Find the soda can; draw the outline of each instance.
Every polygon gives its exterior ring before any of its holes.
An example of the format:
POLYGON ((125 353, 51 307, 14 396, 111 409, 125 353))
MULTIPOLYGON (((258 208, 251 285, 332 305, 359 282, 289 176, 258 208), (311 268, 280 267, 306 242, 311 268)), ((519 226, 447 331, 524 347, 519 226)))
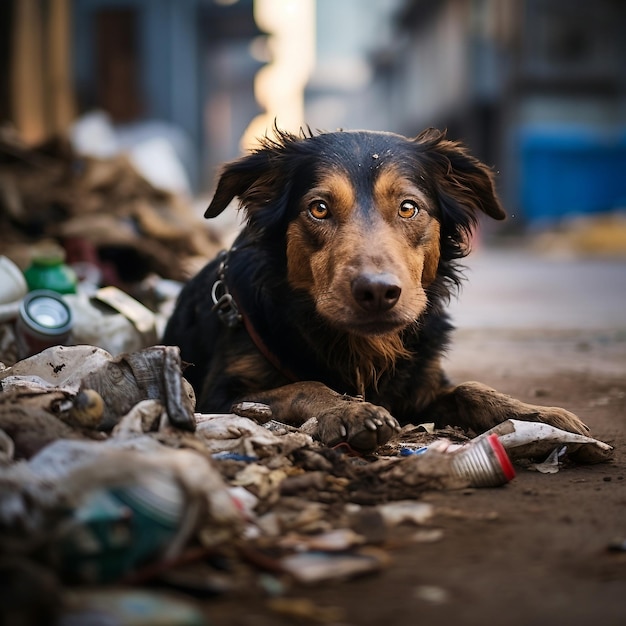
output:
POLYGON ((47 290, 36 290, 27 294, 21 301, 15 326, 18 349, 18 354, 20 359, 36 354, 49 347, 64 344, 69 339, 73 323, 71 309, 58 293, 47 290))

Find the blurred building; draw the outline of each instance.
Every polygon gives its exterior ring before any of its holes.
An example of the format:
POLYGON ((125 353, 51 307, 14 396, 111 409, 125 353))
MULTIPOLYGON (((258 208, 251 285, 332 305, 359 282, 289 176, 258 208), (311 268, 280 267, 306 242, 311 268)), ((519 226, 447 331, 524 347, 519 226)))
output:
POLYGON ((239 141, 248 123, 259 111, 253 92, 253 78, 262 64, 251 55, 251 43, 262 34, 254 22, 252 0, 109 0, 73 0, 73 16, 75 89, 84 108, 103 108, 119 124, 131 125, 152 120, 166 121, 184 135, 179 143, 188 142, 188 153, 183 156, 187 169, 192 172, 196 188, 203 186, 204 181, 219 164, 239 154, 239 141))
POLYGON ((427 126, 447 127, 449 136, 466 142, 478 156, 499 170, 500 190, 510 211, 535 224, 552 222, 568 215, 626 208, 626 40, 622 34, 626 19, 626 3, 614 0, 453 0, 318 0, 318 24, 332 24, 331 14, 342 24, 318 29, 318 67, 310 88, 310 124, 316 127, 343 127, 366 126, 414 135, 427 126), (350 32, 362 34, 357 49, 338 36, 340 30, 350 39, 350 32), (323 57, 334 70, 326 72, 323 57), (346 69, 342 78, 336 68, 346 69))
POLYGON ((101 115, 99 127, 103 147, 112 143, 124 147, 157 136, 166 138, 182 162, 195 190, 210 185, 217 165, 240 154, 240 140, 248 124, 261 110, 254 96, 254 76, 263 64, 263 35, 254 21, 252 0, 3 0, 0 5, 0 121, 12 121, 27 141, 33 143, 57 132, 65 131, 77 117, 94 110, 102 112, 115 132, 115 138, 104 132, 101 115), (57 95, 66 103, 63 114, 57 112, 57 95))
POLYGON ((11 120, 30 142, 63 130, 79 116, 95 108, 105 113, 114 128, 117 145, 126 146, 157 133, 171 141, 197 192, 211 187, 218 165, 240 154, 243 140, 264 132, 273 121, 292 130, 301 123, 313 129, 370 128, 415 135, 426 126, 446 127, 451 138, 464 140, 478 156, 498 170, 500 190, 511 213, 533 224, 557 220, 566 215, 610 210, 626 207, 626 40, 621 33, 626 22, 626 3, 620 0, 396 0, 3 0, 0 4, 0 121, 11 120))

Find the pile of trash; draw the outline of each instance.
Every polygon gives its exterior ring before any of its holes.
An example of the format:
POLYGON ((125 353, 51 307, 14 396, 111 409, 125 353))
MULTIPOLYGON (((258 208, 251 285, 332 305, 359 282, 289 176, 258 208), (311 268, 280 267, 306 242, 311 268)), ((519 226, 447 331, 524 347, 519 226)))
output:
POLYGON ((178 281, 186 280, 220 249, 219 237, 193 211, 189 200, 181 194, 156 188, 139 172, 126 154, 121 153, 108 158, 99 158, 78 153, 69 140, 59 136, 39 146, 26 146, 10 128, 0 127, 0 249, 20 267, 25 268, 30 262, 31 246, 46 238, 62 241, 70 266, 81 264, 85 269, 99 272, 103 284, 123 287, 126 291, 151 275, 178 281))
MULTIPOLYGON (((290 587, 340 579, 381 570, 390 562, 384 544, 400 528, 425 531, 417 541, 439 536, 432 524, 434 506, 419 499, 426 490, 503 485, 515 475, 508 458, 544 458, 554 452, 557 466, 564 454, 585 462, 607 461, 613 449, 604 443, 542 424, 509 421, 471 441, 457 430, 434 431, 427 426, 407 426, 375 455, 358 456, 344 446, 330 449, 317 442, 315 419, 297 428, 266 419, 265 425, 237 414, 209 415, 195 413, 195 397, 185 379, 177 347, 153 346, 115 357, 96 346, 53 346, 0 371, 0 571, 6 581, 30 580, 32 594, 54 603, 50 590, 116 583, 127 585, 157 583, 205 597, 220 593, 282 593, 290 587)), ((267 418, 268 407, 259 404, 256 408, 267 418)))

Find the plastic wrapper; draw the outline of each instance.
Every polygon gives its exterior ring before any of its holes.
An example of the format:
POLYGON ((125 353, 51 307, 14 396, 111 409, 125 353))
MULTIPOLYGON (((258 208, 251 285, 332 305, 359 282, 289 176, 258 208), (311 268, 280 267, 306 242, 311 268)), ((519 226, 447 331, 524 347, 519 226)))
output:
POLYGON ((565 431, 543 423, 517 420, 510 419, 504 422, 477 437, 476 441, 485 438, 492 434, 497 434, 501 442, 511 459, 544 459, 550 455, 555 448, 559 449, 566 447, 566 454, 578 463, 596 463, 608 461, 613 455, 613 447, 608 444, 593 438, 565 431))

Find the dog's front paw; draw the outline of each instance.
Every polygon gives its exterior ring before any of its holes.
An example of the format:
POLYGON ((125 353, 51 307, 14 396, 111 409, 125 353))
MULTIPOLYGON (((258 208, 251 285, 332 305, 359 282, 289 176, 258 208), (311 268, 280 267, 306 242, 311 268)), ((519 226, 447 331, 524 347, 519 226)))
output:
POLYGON ((345 441, 355 450, 359 452, 371 452, 388 441, 400 428, 396 419, 384 408, 367 402, 353 401, 342 401, 318 415, 318 438, 327 445, 332 446, 345 441))
POLYGON ((576 415, 560 407, 536 407, 538 413, 532 418, 559 429, 587 436, 589 433, 589 427, 581 421, 576 415))

